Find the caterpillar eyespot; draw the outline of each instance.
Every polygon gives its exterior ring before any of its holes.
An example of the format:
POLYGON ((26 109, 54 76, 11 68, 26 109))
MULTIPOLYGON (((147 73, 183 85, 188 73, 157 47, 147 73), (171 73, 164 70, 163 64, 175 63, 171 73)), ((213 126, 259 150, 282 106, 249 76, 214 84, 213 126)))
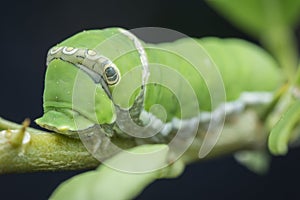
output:
POLYGON ((111 64, 109 65, 107 65, 104 69, 105 77, 108 85, 115 85, 119 82, 120 76, 120 74, 116 67, 115 67, 111 64))

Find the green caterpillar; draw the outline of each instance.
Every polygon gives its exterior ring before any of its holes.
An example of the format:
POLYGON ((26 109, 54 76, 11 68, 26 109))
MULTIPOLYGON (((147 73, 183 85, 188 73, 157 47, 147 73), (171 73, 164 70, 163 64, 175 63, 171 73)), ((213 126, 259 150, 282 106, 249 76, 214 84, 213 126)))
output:
MULTIPOLYGON (((80 137, 88 148, 101 159, 109 156, 117 151, 110 143, 116 137, 133 138, 138 137, 140 141, 163 143, 169 142, 175 137, 174 132, 181 130, 183 137, 192 137, 197 133, 198 125, 203 126, 212 121, 222 122, 221 118, 236 112, 241 112, 246 106, 254 104, 264 104, 270 102, 272 98, 272 93, 278 86, 281 80, 279 70, 269 65, 263 67, 259 66, 243 67, 234 63, 222 65, 222 59, 209 52, 224 51, 218 43, 218 39, 183 39, 170 43, 148 44, 141 41, 128 31, 118 28, 109 28, 101 30, 92 30, 79 33, 67 39, 49 50, 47 58, 47 70, 45 79, 44 102, 44 115, 35 121, 42 127, 73 137, 80 137), (206 69, 213 68, 214 64, 202 48, 206 50, 216 63, 220 72, 213 77, 205 77, 206 69), (225 87, 213 88, 218 82, 218 74, 222 79, 225 87), (216 104, 212 98, 219 98, 216 104), (199 58, 199 64, 193 63, 193 58, 197 63, 199 58), (215 40, 215 43, 208 42, 211 40, 215 40)), ((232 44, 232 49, 238 54, 238 49, 232 44)))

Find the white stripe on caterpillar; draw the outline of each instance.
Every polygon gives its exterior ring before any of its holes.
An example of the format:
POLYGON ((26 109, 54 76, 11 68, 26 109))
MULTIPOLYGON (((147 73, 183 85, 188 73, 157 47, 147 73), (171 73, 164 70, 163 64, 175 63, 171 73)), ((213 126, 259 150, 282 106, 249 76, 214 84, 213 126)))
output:
POLYGON ((150 75, 149 66, 147 55, 144 49, 144 48, 138 38, 130 32, 124 29, 119 28, 119 31, 126 36, 131 40, 132 40, 136 48, 139 53, 142 66, 143 70, 142 79, 142 83, 144 86, 147 82, 149 75, 150 75))
MULTIPOLYGON (((243 92, 237 100, 223 103, 216 109, 211 112, 206 111, 202 112, 197 116, 189 119, 182 119, 174 118, 169 122, 164 124, 160 132, 164 136, 168 136, 169 133, 180 128, 187 129, 194 126, 194 122, 199 120, 199 123, 203 125, 208 124, 212 120, 217 121, 221 121, 219 120, 224 114, 227 116, 240 113, 244 111, 247 106, 263 105, 271 102, 273 98, 273 92, 243 92)), ((160 123, 152 123, 157 124, 163 123, 157 117, 150 113, 144 110, 141 114, 141 120, 146 120, 150 119, 154 121, 160 121, 160 123)), ((185 135, 185 137, 188 138, 188 130, 185 135)))

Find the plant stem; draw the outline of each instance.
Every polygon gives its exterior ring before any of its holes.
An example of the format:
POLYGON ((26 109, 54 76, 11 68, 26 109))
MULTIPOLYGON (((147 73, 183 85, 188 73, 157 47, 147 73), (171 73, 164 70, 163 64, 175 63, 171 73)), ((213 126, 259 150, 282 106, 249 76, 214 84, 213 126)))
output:
MULTIPOLYGON (((16 133, 5 129, 20 129, 22 126, 5 120, 0 117, 0 127, 3 131, 0 132, 0 174, 11 173, 20 173, 40 171, 49 171, 76 170, 93 168, 101 164, 87 152, 79 139, 75 139, 55 133, 45 132, 30 128, 26 129, 30 136, 30 142, 18 146, 10 144, 11 135, 16 133)), ((204 158, 207 159, 230 154, 240 150, 258 149, 265 148, 267 132, 263 128, 258 116, 254 111, 250 110, 238 116, 233 117, 226 122, 218 141, 211 152, 204 158)), ((200 160, 198 154, 202 143, 202 139, 206 133, 199 132, 193 143, 181 158, 186 164, 200 160)), ((127 142, 120 137, 117 142, 127 142)))
POLYGON ((12 145, 11 141, 16 133, 11 130, 21 130, 22 126, 0 118, 0 129, 5 130, 0 132, 0 174, 13 173, 20 173, 40 171, 49 171, 72 170, 89 169, 99 165, 99 161, 90 156, 90 155, 79 140, 70 138, 59 134, 45 132, 31 128, 26 129, 30 136, 30 140, 28 144, 12 145))

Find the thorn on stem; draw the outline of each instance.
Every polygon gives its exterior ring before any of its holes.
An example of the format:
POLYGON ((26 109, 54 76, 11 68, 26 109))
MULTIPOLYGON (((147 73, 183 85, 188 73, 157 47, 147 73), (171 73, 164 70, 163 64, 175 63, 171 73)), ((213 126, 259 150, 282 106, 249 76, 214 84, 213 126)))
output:
POLYGON ((30 124, 30 119, 27 118, 23 121, 21 129, 17 130, 16 131, 11 137, 10 140, 10 144, 15 147, 21 146, 28 143, 30 140, 30 134, 27 132, 26 131, 27 128, 30 124))

